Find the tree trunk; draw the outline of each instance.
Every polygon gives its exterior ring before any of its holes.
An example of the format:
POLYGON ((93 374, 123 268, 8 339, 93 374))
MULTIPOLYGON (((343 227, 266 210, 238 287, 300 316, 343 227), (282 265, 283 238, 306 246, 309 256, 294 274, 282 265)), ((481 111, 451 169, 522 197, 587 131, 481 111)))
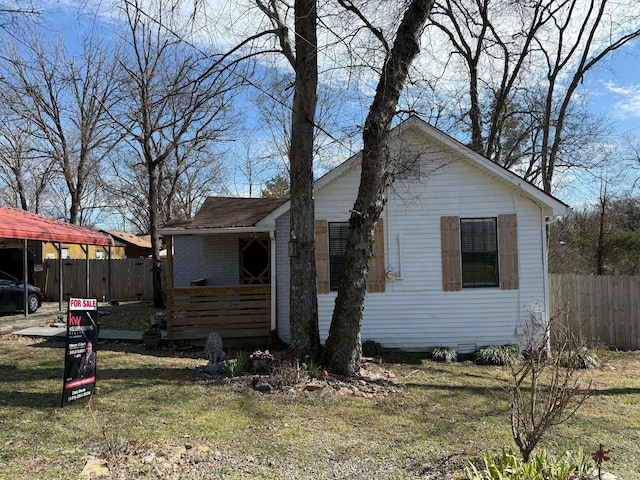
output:
POLYGON ((158 177, 154 162, 148 162, 149 192, 148 190, 149 214, 149 231, 152 249, 152 273, 153 295, 153 306, 156 308, 164 308, 165 304, 164 294, 162 282, 162 263, 160 259, 160 238, 158 230, 159 225, 158 202, 158 177))
POLYGON ((290 321, 291 349, 298 358, 308 355, 315 360, 319 356, 320 348, 318 321, 314 235, 313 172, 313 150, 315 110, 317 101, 317 73, 316 0, 295 0, 296 55, 295 62, 296 75, 292 119, 290 157, 290 247, 290 321))
POLYGON ((363 137, 364 142, 361 178, 358 194, 349 222, 350 230, 347 241, 338 292, 324 358, 329 370, 338 374, 349 375, 358 372, 361 355, 360 337, 366 290, 366 281, 372 254, 375 226, 386 202, 389 160, 388 138, 391 124, 401 92, 407 77, 410 65, 419 51, 419 40, 434 0, 412 0, 398 29, 393 48, 387 54, 374 99, 365 122, 363 137))

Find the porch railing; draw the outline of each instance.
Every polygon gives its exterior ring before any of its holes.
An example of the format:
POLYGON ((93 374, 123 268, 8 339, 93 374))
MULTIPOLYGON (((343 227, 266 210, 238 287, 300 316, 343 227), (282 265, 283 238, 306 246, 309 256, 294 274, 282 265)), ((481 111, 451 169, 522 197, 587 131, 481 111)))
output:
POLYGON ((227 346, 230 340, 231 346, 253 344, 264 345, 270 341, 271 313, 271 285, 238 285, 236 286, 197 286, 173 288, 167 291, 167 308, 168 312, 167 329, 167 339, 172 340, 205 340, 210 332, 215 331, 219 333, 227 346))

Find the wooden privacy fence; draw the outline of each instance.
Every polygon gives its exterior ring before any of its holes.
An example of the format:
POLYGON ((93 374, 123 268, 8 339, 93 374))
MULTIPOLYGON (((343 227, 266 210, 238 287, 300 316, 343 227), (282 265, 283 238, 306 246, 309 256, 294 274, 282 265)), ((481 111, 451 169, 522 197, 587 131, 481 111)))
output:
POLYGON ((167 329, 167 339, 172 340, 205 340, 210 332, 215 331, 220 334, 226 345, 239 346, 269 346, 271 319, 270 313, 271 297, 271 285, 241 285, 239 286, 198 286, 175 288, 167 290, 167 308, 168 312, 167 329))
POLYGON ((552 312, 562 311, 571 331, 589 338, 599 340, 610 346, 623 350, 635 350, 640 348, 640 277, 579 275, 571 274, 549 274, 552 312))
MULTIPOLYGON (((127 259, 99 260, 89 260, 89 298, 124 301, 142 300, 147 301, 153 301, 152 260, 145 258, 131 258, 127 259), (109 297, 109 270, 111 279, 111 294, 109 297)), ((71 296, 85 297, 86 293, 86 260, 82 259, 62 260, 63 276, 63 294, 65 299, 71 296)), ((44 266, 45 282, 44 292, 48 300, 59 301, 59 269, 58 260, 45 260, 44 266)))

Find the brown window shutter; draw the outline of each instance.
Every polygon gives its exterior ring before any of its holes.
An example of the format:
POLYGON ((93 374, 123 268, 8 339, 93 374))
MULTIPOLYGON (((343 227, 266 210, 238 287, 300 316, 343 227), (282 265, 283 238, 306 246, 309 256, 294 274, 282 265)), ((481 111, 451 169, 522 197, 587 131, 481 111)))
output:
POLYGON ((325 220, 316 220, 314 224, 315 255, 316 267, 316 286, 318 294, 324 294, 329 293, 329 261, 328 222, 325 220))
POLYGON ((373 253, 367 280, 367 292, 372 293, 377 293, 384 292, 386 284, 385 275, 384 242, 384 231, 383 220, 381 217, 377 222, 375 232, 373 247, 373 253))
POLYGON ((461 269, 460 237, 460 224, 459 217, 455 216, 446 216, 441 218, 441 244, 442 266, 442 279, 444 291, 456 291, 461 290, 462 286, 461 269))
POLYGON ((518 263, 517 236, 517 216, 514 214, 504 214, 498 216, 498 247, 500 278, 500 287, 503 289, 519 289, 518 263))

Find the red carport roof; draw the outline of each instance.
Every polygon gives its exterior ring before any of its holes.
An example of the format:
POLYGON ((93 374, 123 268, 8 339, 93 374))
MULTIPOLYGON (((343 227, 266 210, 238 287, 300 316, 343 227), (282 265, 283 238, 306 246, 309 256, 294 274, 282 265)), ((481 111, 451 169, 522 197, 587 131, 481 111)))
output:
POLYGON ((26 211, 9 207, 0 207, 0 238, 20 239, 67 243, 98 245, 105 246, 114 245, 114 241, 110 235, 49 218, 26 211))

